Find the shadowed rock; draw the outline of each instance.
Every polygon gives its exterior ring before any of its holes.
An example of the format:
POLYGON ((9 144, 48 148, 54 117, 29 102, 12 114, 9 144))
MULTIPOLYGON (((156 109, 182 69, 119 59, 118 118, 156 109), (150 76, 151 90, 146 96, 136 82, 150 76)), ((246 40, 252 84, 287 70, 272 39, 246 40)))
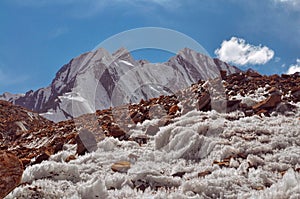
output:
POLYGON ((76 153, 79 155, 83 155, 87 152, 91 152, 96 150, 97 148, 97 142, 95 137, 94 134, 86 129, 82 129, 78 135, 77 134, 76 141, 77 145, 77 149, 76 153))

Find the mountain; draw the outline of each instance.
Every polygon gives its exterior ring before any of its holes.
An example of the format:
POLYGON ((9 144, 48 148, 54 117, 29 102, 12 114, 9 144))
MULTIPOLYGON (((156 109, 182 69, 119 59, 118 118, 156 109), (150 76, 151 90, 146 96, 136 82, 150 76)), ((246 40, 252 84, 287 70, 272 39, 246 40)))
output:
POLYGON ((92 113, 96 110, 104 109, 117 106, 128 103, 134 103, 138 102, 142 99, 148 99, 162 95, 168 95, 181 89, 185 88, 201 79, 206 80, 220 76, 220 70, 223 70, 230 74, 241 71, 237 68, 229 65, 217 59, 213 59, 207 56, 186 48, 182 50, 174 57, 165 63, 149 63, 146 61, 135 61, 126 49, 122 48, 112 54, 101 48, 96 51, 85 53, 73 59, 59 70, 51 84, 47 87, 39 89, 36 91, 28 91, 24 96, 11 96, 3 95, 0 99, 7 100, 15 104, 39 113, 46 118, 56 122, 79 116, 86 113, 92 113))
POLYGON ((7 92, 6 92, 1 95, 0 96, 0 100, 3 100, 8 101, 14 103, 16 99, 17 99, 24 96, 24 94, 14 94, 7 92))

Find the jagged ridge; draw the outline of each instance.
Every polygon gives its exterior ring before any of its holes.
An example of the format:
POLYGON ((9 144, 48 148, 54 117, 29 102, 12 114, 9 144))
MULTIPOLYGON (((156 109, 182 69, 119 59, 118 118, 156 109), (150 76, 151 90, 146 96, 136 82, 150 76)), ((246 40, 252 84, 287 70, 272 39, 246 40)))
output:
POLYGON ((201 79, 206 80, 220 76, 220 70, 226 70, 229 74, 241 71, 237 68, 229 65, 217 59, 213 59, 209 57, 186 48, 180 51, 176 56, 171 58, 168 62, 159 64, 153 64, 141 61, 135 61, 126 49, 122 48, 112 55, 104 49, 99 49, 93 52, 89 52, 81 55, 73 59, 59 70, 56 75, 50 86, 34 91, 29 91, 23 96, 6 97, 9 95, 0 97, 0 99, 8 100, 15 104, 22 106, 39 113, 43 116, 53 121, 60 121, 79 116, 86 113, 92 113, 100 109, 105 109, 111 106, 117 106, 131 102, 137 102, 141 99, 149 99, 163 94, 166 95, 176 92, 178 90, 185 88, 201 79))

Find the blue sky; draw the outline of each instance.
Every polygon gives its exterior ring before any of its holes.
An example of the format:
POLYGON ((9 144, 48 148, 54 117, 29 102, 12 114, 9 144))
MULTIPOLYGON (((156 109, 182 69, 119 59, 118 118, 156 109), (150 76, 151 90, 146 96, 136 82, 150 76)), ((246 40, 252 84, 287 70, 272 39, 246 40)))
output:
MULTIPOLYGON (((0 92, 23 93, 31 89, 35 90, 50 84, 57 71, 74 57, 91 50, 104 40, 118 33, 135 28, 148 27, 162 27, 178 31, 185 34, 199 42, 208 52, 213 57, 217 57, 238 66, 242 69, 253 68, 264 74, 285 73, 290 67, 294 72, 300 69, 300 0, 166 0, 49 0, 1 0, 0 5, 0 92)), ((133 53, 136 59, 144 58, 154 62, 162 62, 167 60, 172 54, 160 51, 149 50, 147 51, 133 53)))

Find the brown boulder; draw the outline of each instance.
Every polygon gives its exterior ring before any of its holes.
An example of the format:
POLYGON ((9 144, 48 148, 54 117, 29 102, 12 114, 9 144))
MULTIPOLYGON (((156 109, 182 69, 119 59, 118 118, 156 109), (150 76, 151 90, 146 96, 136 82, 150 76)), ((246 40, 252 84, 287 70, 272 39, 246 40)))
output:
POLYGON ((126 132, 119 127, 120 126, 114 125, 110 125, 108 128, 110 136, 112 136, 118 138, 126 135, 126 132))
POLYGON ((169 113, 170 115, 174 115, 178 112, 176 111, 179 111, 179 107, 176 105, 175 105, 171 106, 171 108, 169 109, 169 113))
POLYGON ((140 122, 141 124, 145 119, 145 117, 143 113, 137 111, 132 113, 131 112, 130 116, 133 122, 136 124, 140 122))
POLYGON ((0 198, 4 198, 7 195, 15 188, 20 184, 23 172, 23 166, 21 162, 14 154, 7 152, 0 151, 0 198))
POLYGON ((264 109, 271 109, 276 107, 281 101, 281 95, 277 93, 276 93, 272 95, 267 98, 267 99, 260 102, 253 106, 252 108, 257 111, 264 109))

